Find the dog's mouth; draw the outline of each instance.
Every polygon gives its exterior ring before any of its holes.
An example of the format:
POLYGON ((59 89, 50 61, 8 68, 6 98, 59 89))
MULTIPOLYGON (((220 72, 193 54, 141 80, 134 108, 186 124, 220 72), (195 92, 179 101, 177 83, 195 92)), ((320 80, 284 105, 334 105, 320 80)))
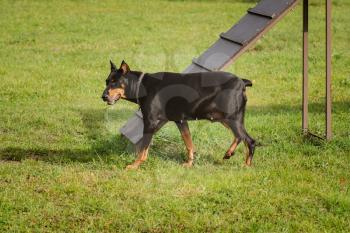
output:
POLYGON ((109 97, 107 101, 106 101, 108 105, 113 105, 120 99, 121 95, 119 94, 117 95, 116 95, 110 98, 109 97))

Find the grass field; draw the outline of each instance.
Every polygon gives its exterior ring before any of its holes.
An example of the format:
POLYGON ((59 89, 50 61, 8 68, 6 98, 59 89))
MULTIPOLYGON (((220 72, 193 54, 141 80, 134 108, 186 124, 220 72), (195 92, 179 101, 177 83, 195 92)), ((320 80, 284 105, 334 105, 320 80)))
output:
MULTIPOLYGON (((334 0, 333 97, 334 139, 328 143, 317 139, 301 137, 301 8, 300 4, 228 70, 242 77, 254 80, 254 86, 249 89, 246 126, 251 135, 262 145, 257 148, 252 169, 243 166, 244 148, 240 145, 235 157, 228 161, 221 160, 232 139, 231 133, 220 125, 203 121, 190 123, 197 152, 194 169, 185 169, 180 166, 187 155, 176 125, 169 123, 154 138, 149 158, 138 171, 125 171, 124 167, 135 159, 129 143, 117 132, 138 107, 122 100, 112 107, 107 107, 100 99, 109 70, 109 58, 118 63, 124 58, 133 69, 151 72, 164 70, 180 72, 224 31, 240 18, 255 1, 203 1, 121 1, 24 1, 0 0, 0 232, 252 232, 350 232, 350 13, 350 2, 346 0, 334 0)), ((310 0, 310 129, 314 132, 323 135, 324 127, 324 1, 310 0)))

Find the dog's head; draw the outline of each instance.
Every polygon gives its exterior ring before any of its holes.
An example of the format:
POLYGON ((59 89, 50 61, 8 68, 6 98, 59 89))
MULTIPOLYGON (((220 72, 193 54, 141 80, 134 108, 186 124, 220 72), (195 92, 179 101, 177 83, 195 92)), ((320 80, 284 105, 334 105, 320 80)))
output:
POLYGON ((130 70, 128 64, 124 61, 123 60, 118 70, 115 65, 111 60, 110 63, 111 67, 111 71, 106 81, 106 88, 103 93, 102 97, 103 101, 107 102, 108 105, 112 105, 121 98, 126 98, 125 94, 126 90, 127 80, 125 76, 130 70))

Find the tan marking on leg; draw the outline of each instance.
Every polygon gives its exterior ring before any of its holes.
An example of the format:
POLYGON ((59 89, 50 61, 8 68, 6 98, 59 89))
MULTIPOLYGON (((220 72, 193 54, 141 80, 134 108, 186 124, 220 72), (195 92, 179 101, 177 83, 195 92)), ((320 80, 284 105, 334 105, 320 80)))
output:
POLYGON ((185 128, 185 129, 180 130, 181 132, 182 137, 184 142, 186 146, 188 156, 188 160, 182 165, 185 167, 192 167, 194 158, 194 147, 189 130, 185 128))
POLYGON ((228 153, 231 154, 235 151, 239 143, 239 141, 236 137, 228 150, 228 153))
POLYGON ((138 154, 138 156, 136 160, 131 164, 126 167, 127 170, 134 170, 138 169, 141 164, 147 159, 149 147, 142 149, 138 154))
POLYGON ((236 138, 235 138, 232 143, 231 145, 225 154, 224 159, 228 159, 232 156, 236 149, 240 141, 236 138))
POLYGON ((248 143, 246 142, 244 142, 246 150, 246 154, 245 163, 247 166, 251 166, 252 164, 252 160, 250 156, 250 152, 248 143))

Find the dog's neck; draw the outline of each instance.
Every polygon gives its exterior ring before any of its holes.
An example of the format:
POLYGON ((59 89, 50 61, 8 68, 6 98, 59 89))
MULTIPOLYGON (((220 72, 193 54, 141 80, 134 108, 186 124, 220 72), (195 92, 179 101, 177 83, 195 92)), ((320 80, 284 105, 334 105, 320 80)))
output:
POLYGON ((145 93, 142 82, 143 77, 143 73, 138 71, 129 71, 125 76, 127 80, 127 83, 125 89, 125 94, 126 98, 125 99, 129 101, 134 103, 138 103, 139 99, 145 96, 145 93))

